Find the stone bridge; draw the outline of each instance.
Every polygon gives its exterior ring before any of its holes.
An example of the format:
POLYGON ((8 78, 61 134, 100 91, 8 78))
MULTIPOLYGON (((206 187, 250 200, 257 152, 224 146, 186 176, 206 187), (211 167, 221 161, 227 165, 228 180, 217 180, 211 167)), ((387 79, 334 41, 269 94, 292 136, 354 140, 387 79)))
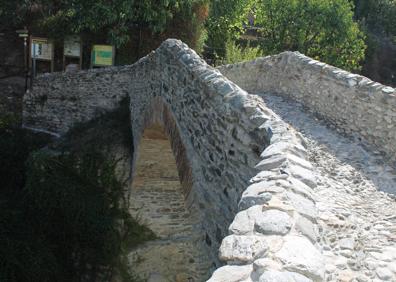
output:
POLYGON ((24 99, 24 127, 49 132, 59 137, 76 123, 90 120, 102 112, 115 108, 123 97, 129 96, 133 137, 133 152, 131 188, 131 212, 143 219, 158 236, 158 240, 132 251, 130 258, 138 272, 150 281, 209 281, 213 282, 262 281, 396 281, 396 192, 396 93, 394 89, 314 60, 296 52, 287 52, 217 69, 208 66, 195 52, 179 41, 171 39, 133 65, 70 73, 56 73, 39 77, 34 88, 24 99))

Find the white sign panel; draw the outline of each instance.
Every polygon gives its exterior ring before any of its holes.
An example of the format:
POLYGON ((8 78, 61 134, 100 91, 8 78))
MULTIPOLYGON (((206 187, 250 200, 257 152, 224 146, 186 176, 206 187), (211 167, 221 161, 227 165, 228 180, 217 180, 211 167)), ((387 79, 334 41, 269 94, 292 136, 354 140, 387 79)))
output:
POLYGON ((51 61, 53 56, 52 57, 53 51, 53 45, 48 39, 44 38, 32 38, 31 43, 31 53, 32 58, 33 58, 41 60, 47 60, 51 61))
POLYGON ((80 38, 77 36, 71 36, 73 37, 69 37, 65 38, 64 45, 64 56, 76 57, 80 57, 81 51, 81 47, 80 38))

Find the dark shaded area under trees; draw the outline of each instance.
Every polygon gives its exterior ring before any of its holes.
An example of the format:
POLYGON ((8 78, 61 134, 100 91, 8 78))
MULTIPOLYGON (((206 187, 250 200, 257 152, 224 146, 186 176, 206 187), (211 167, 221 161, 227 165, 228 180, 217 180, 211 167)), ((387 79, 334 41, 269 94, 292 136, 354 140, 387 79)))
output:
POLYGON ((355 8, 355 19, 358 20, 367 37, 366 43, 368 47, 364 61, 362 64, 362 74, 369 77, 374 80, 389 85, 396 86, 396 0, 354 0, 355 8))
POLYGON ((128 211, 128 202, 125 183, 121 183, 115 172, 118 161, 111 148, 117 144, 131 148, 131 132, 129 126, 129 112, 128 103, 124 102, 120 108, 88 123, 79 125, 69 132, 63 139, 52 142, 48 136, 32 133, 14 125, 12 118, 2 117, 0 121, 0 178, 2 182, 0 193, 0 206, 2 211, 0 215, 0 281, 100 281, 110 281, 115 274, 124 281, 141 281, 132 273, 134 268, 128 265, 126 255, 130 249, 145 241, 155 238, 154 234, 131 217, 128 211))

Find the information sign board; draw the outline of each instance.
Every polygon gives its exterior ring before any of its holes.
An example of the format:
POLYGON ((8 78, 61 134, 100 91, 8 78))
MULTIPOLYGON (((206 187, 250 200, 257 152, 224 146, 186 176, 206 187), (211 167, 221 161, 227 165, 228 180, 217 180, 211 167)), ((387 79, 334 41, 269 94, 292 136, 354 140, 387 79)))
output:
POLYGON ((75 57, 80 57, 81 55, 81 45, 80 38, 77 36, 69 36, 71 37, 66 37, 64 41, 64 56, 75 57))
POLYGON ((112 66, 114 63, 114 47, 110 45, 94 45, 92 48, 92 66, 112 66))
POLYGON ((46 38, 38 38, 32 37, 31 40, 31 57, 38 60, 44 60, 51 61, 53 57, 53 44, 46 38))

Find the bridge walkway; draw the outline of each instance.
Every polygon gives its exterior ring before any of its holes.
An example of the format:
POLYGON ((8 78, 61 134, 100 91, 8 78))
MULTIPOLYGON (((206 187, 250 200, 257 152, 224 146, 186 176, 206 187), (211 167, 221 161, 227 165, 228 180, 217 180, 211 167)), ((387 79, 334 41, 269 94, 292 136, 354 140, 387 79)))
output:
POLYGON ((319 213, 320 239, 318 243, 322 250, 326 261, 326 281, 396 281, 396 169, 385 163, 386 157, 357 138, 347 137, 330 125, 317 118, 299 103, 275 95, 267 94, 259 94, 265 101, 268 107, 280 116, 303 136, 307 145, 310 159, 314 166, 318 185, 315 192, 319 213))
POLYGON ((144 130, 136 166, 136 174, 132 186, 130 197, 130 212, 153 231, 157 238, 144 244, 131 251, 128 256, 130 263, 133 267, 134 272, 149 282, 172 282, 203 281, 207 279, 208 271, 212 266, 207 256, 202 235, 195 233, 193 227, 196 223, 185 204, 185 200, 170 142, 162 127, 157 124, 144 130))

